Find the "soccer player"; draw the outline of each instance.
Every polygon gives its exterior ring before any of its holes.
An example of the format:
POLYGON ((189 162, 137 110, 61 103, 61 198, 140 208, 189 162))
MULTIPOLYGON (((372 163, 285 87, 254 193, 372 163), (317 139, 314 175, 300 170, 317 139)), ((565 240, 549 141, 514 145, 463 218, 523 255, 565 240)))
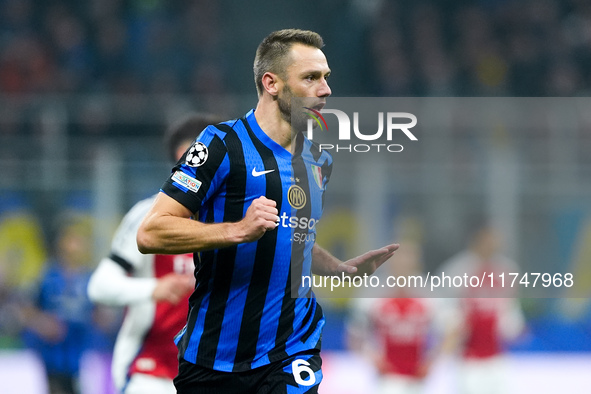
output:
POLYGON ((37 352, 44 364, 50 393, 79 394, 80 361, 85 352, 96 349, 97 341, 105 340, 109 333, 109 322, 98 317, 109 317, 101 312, 102 307, 94 307, 86 295, 85 291, 91 272, 89 261, 92 254, 92 222, 87 215, 71 212, 62 212, 57 217, 56 236, 54 242, 55 249, 43 272, 40 277, 38 286, 19 307, 23 326, 22 338, 25 345, 37 352))
MULTIPOLYGON (((387 289, 382 298, 361 298, 354 300, 347 326, 348 343, 350 348, 373 362, 380 375, 375 392, 382 394, 418 394, 424 392, 424 381, 434 363, 444 350, 445 341, 443 320, 450 317, 442 313, 436 299, 426 298, 420 289, 408 283, 408 287, 395 287, 387 289)), ((411 240, 405 240, 394 261, 388 264, 388 274, 406 278, 422 276, 421 250, 418 244, 411 240)))
MULTIPOLYGON (((505 347, 508 341, 514 340, 524 331, 525 321, 518 300, 497 282, 492 287, 485 281, 482 287, 458 290, 454 295, 460 298, 447 299, 450 308, 456 310, 457 319, 449 328, 455 338, 460 355, 459 381, 461 393, 470 394, 487 394, 506 393, 511 391, 506 382, 506 370, 504 360, 505 347)), ((471 239, 467 249, 458 253, 442 264, 441 271, 450 276, 464 275, 481 277, 493 273, 495 278, 499 273, 519 272, 516 263, 500 253, 501 239, 497 230, 491 224, 480 221, 471 231, 471 239)))
MULTIPOLYGON (((169 255, 142 255, 137 248, 136 237, 138 226, 154 200, 154 196, 137 203, 124 217, 113 239, 110 256, 103 258, 90 278, 88 292, 90 299, 94 302, 110 305, 127 307, 126 315, 118 335, 113 354, 112 373, 115 386, 121 393, 130 394, 163 394, 176 392, 172 381, 178 371, 177 350, 172 338, 184 327, 188 310, 188 298, 194 287, 193 266, 193 254, 169 255)), ((209 115, 192 114, 168 128, 165 134, 165 143, 171 161, 177 162, 194 141, 199 133, 209 124, 221 120, 209 115)))
POLYGON ((345 262, 340 261, 315 244, 315 226, 323 211, 323 195, 332 167, 332 159, 328 153, 322 152, 299 132, 293 140, 291 122, 291 97, 307 97, 314 101, 311 106, 320 111, 331 92, 327 82, 330 71, 322 49, 324 41, 316 32, 288 29, 273 32, 262 41, 257 50, 254 63, 254 73, 258 96, 257 106, 242 118, 207 127, 183 159, 173 170, 140 227, 137 240, 140 251, 147 253, 195 253, 196 287, 190 299, 190 309, 187 324, 176 339, 179 350, 179 375, 174 379, 178 393, 316 393, 322 376, 319 352, 324 318, 322 310, 313 295, 299 298, 292 297, 292 287, 297 288, 303 274, 372 274, 399 246, 395 244, 368 252, 345 262))

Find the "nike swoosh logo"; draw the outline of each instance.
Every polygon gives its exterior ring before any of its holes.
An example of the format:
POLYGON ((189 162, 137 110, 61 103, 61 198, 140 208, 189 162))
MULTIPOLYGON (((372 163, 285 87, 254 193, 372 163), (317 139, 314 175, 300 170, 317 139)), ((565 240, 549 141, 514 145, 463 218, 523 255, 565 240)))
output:
POLYGON ((271 172, 275 171, 275 169, 260 171, 256 171, 256 169, 254 166, 252 170, 252 175, 253 177, 257 177, 271 172))

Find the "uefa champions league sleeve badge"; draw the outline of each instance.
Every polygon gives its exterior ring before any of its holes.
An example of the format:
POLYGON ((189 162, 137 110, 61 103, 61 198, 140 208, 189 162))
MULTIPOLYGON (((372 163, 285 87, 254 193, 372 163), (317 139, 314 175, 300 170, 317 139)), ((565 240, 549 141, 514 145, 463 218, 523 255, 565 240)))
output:
POLYGON ((206 146, 201 142, 196 142, 189 150, 186 157, 185 163, 189 166, 194 167, 198 167, 202 165, 207 161, 208 155, 208 150, 206 146))

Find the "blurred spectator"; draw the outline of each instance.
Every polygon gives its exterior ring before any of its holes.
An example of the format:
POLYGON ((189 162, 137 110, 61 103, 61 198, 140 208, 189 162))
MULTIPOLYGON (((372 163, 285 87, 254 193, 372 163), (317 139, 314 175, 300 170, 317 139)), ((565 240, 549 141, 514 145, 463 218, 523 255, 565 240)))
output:
POLYGON ((86 288, 90 274, 89 262, 92 256, 91 223, 89 217, 70 214, 61 214, 56 232, 54 257, 47 264, 38 286, 22 309, 23 339, 26 346, 38 352, 45 365, 51 394, 70 394, 79 392, 78 383, 79 365, 82 354, 91 349, 110 349, 117 322, 116 315, 106 310, 93 307, 86 294, 86 288))
POLYGON ((71 92, 78 92, 86 88, 90 80, 91 70, 91 66, 94 59, 93 53, 90 46, 90 42, 84 22, 75 16, 64 4, 57 3, 49 8, 45 13, 44 24, 51 40, 51 48, 55 59, 59 67, 58 78, 60 86, 56 87, 58 91, 71 92))

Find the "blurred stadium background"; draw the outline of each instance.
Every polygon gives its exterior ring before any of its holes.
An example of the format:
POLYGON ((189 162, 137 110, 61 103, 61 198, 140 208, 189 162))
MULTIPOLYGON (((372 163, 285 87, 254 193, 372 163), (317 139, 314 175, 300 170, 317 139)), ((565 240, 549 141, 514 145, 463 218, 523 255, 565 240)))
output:
MULTIPOLYGON (((190 110, 207 111, 233 117, 242 115, 257 102, 251 70, 254 51, 260 40, 272 30, 288 27, 312 29, 323 35, 332 72, 331 87, 335 96, 506 97, 588 97, 591 86, 591 5, 585 0, 442 0, 438 1, 326 0, 292 2, 207 0, 108 0, 70 1, 0 0, 0 317, 0 392, 45 394, 41 362, 25 343, 26 322, 19 311, 22 301, 33 297, 56 240, 56 221, 73 211, 92 220, 92 256, 86 263, 91 270, 108 251, 112 232, 122 216, 136 201, 157 191, 169 170, 161 135, 166 126, 190 110)), ((486 175, 494 171, 492 134, 452 130, 440 141, 447 149, 417 144, 416 155, 404 155, 387 171, 388 185, 376 185, 364 169, 352 169, 351 182, 361 185, 351 194, 350 185, 335 183, 323 223, 324 241, 336 254, 354 252, 364 215, 378 215, 392 225, 393 238, 408 226, 421 234, 426 267, 434 267, 465 246, 468 218, 477 214, 509 213, 507 251, 519 264, 571 271, 582 278, 589 278, 591 267, 591 136, 585 108, 577 110, 581 119, 556 130, 532 129, 522 136, 501 137, 505 155, 498 160, 517 167, 522 176, 514 181, 495 183, 486 175), (371 195, 371 211, 352 210, 371 195), (378 200, 371 191, 379 186, 383 192, 378 200)), ((510 348, 515 392, 585 392, 591 363, 591 306, 587 294, 576 294, 580 298, 522 299, 528 333, 510 348)), ((364 393, 362 382, 371 381, 374 372, 345 349, 344 326, 348 308, 345 300, 324 300, 327 322, 324 338, 326 383, 324 392, 364 393)), ((116 323, 102 328, 83 360, 83 394, 109 392, 106 361, 116 330, 116 323)), ((454 368, 451 359, 434 375, 435 387, 454 387, 446 368, 454 368)))

